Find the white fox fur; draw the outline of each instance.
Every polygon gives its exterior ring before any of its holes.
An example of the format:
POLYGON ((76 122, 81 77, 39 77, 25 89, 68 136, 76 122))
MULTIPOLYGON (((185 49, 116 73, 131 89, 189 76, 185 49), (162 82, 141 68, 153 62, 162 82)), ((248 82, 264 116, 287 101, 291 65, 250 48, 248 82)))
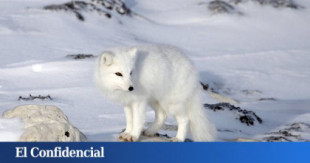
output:
POLYGON ((121 47, 109 49, 99 56, 95 70, 95 79, 97 84, 105 96, 114 101, 123 105, 126 117, 126 130, 120 136, 120 141, 137 141, 142 131, 145 120, 145 115, 146 107, 149 106, 153 108, 155 112, 155 122, 147 129, 143 131, 144 134, 151 136, 157 132, 165 122, 167 115, 172 115, 176 120, 178 125, 178 129, 176 137, 172 138, 172 141, 184 141, 189 127, 192 136, 195 141, 212 141, 215 139, 216 131, 214 127, 208 120, 202 107, 201 96, 201 88, 199 82, 198 72, 194 67, 192 63, 180 50, 175 47, 162 45, 141 45, 132 47, 121 47))

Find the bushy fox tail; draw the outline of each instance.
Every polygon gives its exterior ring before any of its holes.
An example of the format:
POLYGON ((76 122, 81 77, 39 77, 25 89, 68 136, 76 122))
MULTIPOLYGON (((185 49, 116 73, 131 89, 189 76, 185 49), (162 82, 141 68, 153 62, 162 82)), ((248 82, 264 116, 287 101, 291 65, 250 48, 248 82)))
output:
POLYGON ((214 141, 216 138, 216 131, 217 133, 215 126, 210 123, 204 110, 203 109, 203 105, 201 101, 201 94, 200 90, 197 90, 193 96, 190 99, 187 105, 190 122, 190 125, 189 125, 192 137, 193 137, 194 141, 201 141, 199 142, 206 141, 214 141))

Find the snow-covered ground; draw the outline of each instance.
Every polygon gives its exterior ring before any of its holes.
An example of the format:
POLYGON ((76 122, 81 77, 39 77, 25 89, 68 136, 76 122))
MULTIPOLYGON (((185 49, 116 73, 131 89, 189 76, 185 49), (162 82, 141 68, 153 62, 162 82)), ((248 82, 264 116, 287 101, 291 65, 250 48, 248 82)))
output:
MULTIPOLYGON (((64 3, 70 0, 0 0, 0 113, 19 105, 26 104, 45 104, 59 106, 68 117, 71 123, 82 131, 90 141, 116 141, 119 133, 125 126, 125 118, 121 106, 116 105, 105 99, 94 85, 93 78, 93 69, 95 58, 76 60, 66 57, 67 55, 84 53, 98 55, 107 48, 113 46, 124 46, 145 43, 154 43, 169 44, 177 46, 184 50, 193 61, 200 72, 202 82, 208 83, 222 95, 229 97, 238 101, 235 105, 247 110, 254 111, 264 122, 260 124, 255 122, 253 127, 242 124, 232 112, 206 110, 210 118, 219 130, 218 141, 225 141, 238 138, 261 138, 286 126, 296 122, 310 123, 310 0, 295 0, 298 4, 303 5, 303 9, 277 8, 266 6, 261 6, 252 2, 243 3, 235 6, 244 15, 232 14, 223 14, 215 15, 208 11, 207 4, 210 0, 158 0, 154 1, 134 0, 126 0, 125 2, 131 10, 139 15, 129 16, 118 14, 114 11, 108 11, 112 13, 111 20, 95 12, 81 12, 85 17, 85 21, 79 21, 74 14, 62 11, 55 12, 41 9, 47 5, 64 3), (19 96, 26 97, 30 95, 50 95, 53 100, 18 101, 19 96)), ((1 141, 15 140, 21 132, 19 120, 0 119, 0 136, 1 141)), ((220 102, 212 99, 206 91, 203 102, 211 104, 220 102)), ((310 141, 309 129, 299 133, 305 139, 310 141)), ((150 109, 147 113, 147 122, 152 121, 154 114, 150 109)), ((167 124, 175 124, 174 119, 169 119, 167 124)), ((167 132, 173 136, 174 132, 162 130, 161 134, 167 132)))

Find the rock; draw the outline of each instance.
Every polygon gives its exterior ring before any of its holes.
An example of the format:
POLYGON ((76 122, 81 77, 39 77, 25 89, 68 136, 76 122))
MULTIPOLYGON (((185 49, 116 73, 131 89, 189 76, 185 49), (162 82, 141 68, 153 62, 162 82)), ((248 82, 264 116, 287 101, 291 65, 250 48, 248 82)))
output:
POLYGON ((279 130, 268 133, 264 134, 266 135, 261 136, 263 141, 272 142, 309 142, 310 140, 310 124, 303 122, 296 122, 291 124, 280 128, 279 130))
POLYGON ((209 88, 209 84, 201 82, 200 81, 201 87, 202 85, 203 90, 208 90, 209 88))
POLYGON ((24 132, 19 139, 19 141, 35 142, 44 141, 68 142, 81 141, 87 141, 86 136, 70 123, 68 119, 60 109, 55 106, 39 105, 23 105, 17 107, 12 110, 5 111, 2 116, 4 118, 20 118, 24 125, 24 132))
POLYGON ((233 112, 233 114, 237 115, 236 119, 237 119, 242 123, 246 124, 246 125, 250 126, 254 125, 254 122, 262 123, 263 121, 255 112, 246 110, 228 103, 218 103, 216 104, 204 104, 204 108, 205 107, 214 111, 214 112, 218 111, 222 111, 227 110, 233 112))
POLYGON ((270 97, 268 98, 259 98, 258 101, 276 101, 278 99, 270 97))
POLYGON ((130 15, 130 9, 126 6, 124 2, 120 0, 92 0, 91 2, 79 1, 71 1, 66 3, 60 4, 54 4, 45 6, 43 9, 47 10, 56 11, 63 11, 70 12, 76 15, 77 19, 81 21, 85 21, 85 17, 83 16, 82 12, 86 13, 89 12, 95 12, 106 17, 107 18, 111 18, 112 16, 111 11, 115 10, 118 14, 123 15, 130 15))
POLYGON ((235 11, 235 7, 228 3, 224 1, 220 0, 216 0, 209 2, 208 7, 208 9, 214 14, 230 13, 234 13, 235 11))
POLYGON ((252 90, 244 89, 246 90, 241 90, 242 93, 246 95, 253 95, 262 94, 262 91, 258 90, 252 90))
POLYGON ((113 9, 116 10, 119 14, 124 15, 130 15, 131 13, 131 11, 125 4, 122 0, 90 0, 93 2, 97 4, 99 4, 103 5, 106 9, 113 10, 113 9))
POLYGON ((25 97, 19 96, 18 100, 21 101, 21 100, 26 101, 35 100, 39 99, 40 100, 52 100, 51 96, 50 95, 42 96, 43 95, 34 96, 30 94, 29 97, 25 97))
POLYGON ((77 60, 89 58, 94 58, 95 56, 91 54, 84 54, 80 53, 82 54, 72 54, 65 56, 68 58, 76 59, 77 60))
POLYGON ((302 6, 296 3, 292 0, 231 0, 229 1, 235 4, 244 3, 250 1, 254 2, 261 5, 269 5, 275 8, 289 8, 296 9, 303 8, 302 6))

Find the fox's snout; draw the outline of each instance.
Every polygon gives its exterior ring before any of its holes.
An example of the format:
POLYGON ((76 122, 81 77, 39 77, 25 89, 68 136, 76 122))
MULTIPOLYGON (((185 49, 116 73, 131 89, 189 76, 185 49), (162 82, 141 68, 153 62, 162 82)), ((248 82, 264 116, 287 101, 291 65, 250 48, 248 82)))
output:
POLYGON ((124 82, 122 86, 122 88, 125 92, 126 91, 132 92, 134 89, 134 88, 133 84, 131 80, 128 80, 124 82))
POLYGON ((134 89, 133 85, 132 87, 131 85, 128 89, 129 91, 133 91, 134 89))

